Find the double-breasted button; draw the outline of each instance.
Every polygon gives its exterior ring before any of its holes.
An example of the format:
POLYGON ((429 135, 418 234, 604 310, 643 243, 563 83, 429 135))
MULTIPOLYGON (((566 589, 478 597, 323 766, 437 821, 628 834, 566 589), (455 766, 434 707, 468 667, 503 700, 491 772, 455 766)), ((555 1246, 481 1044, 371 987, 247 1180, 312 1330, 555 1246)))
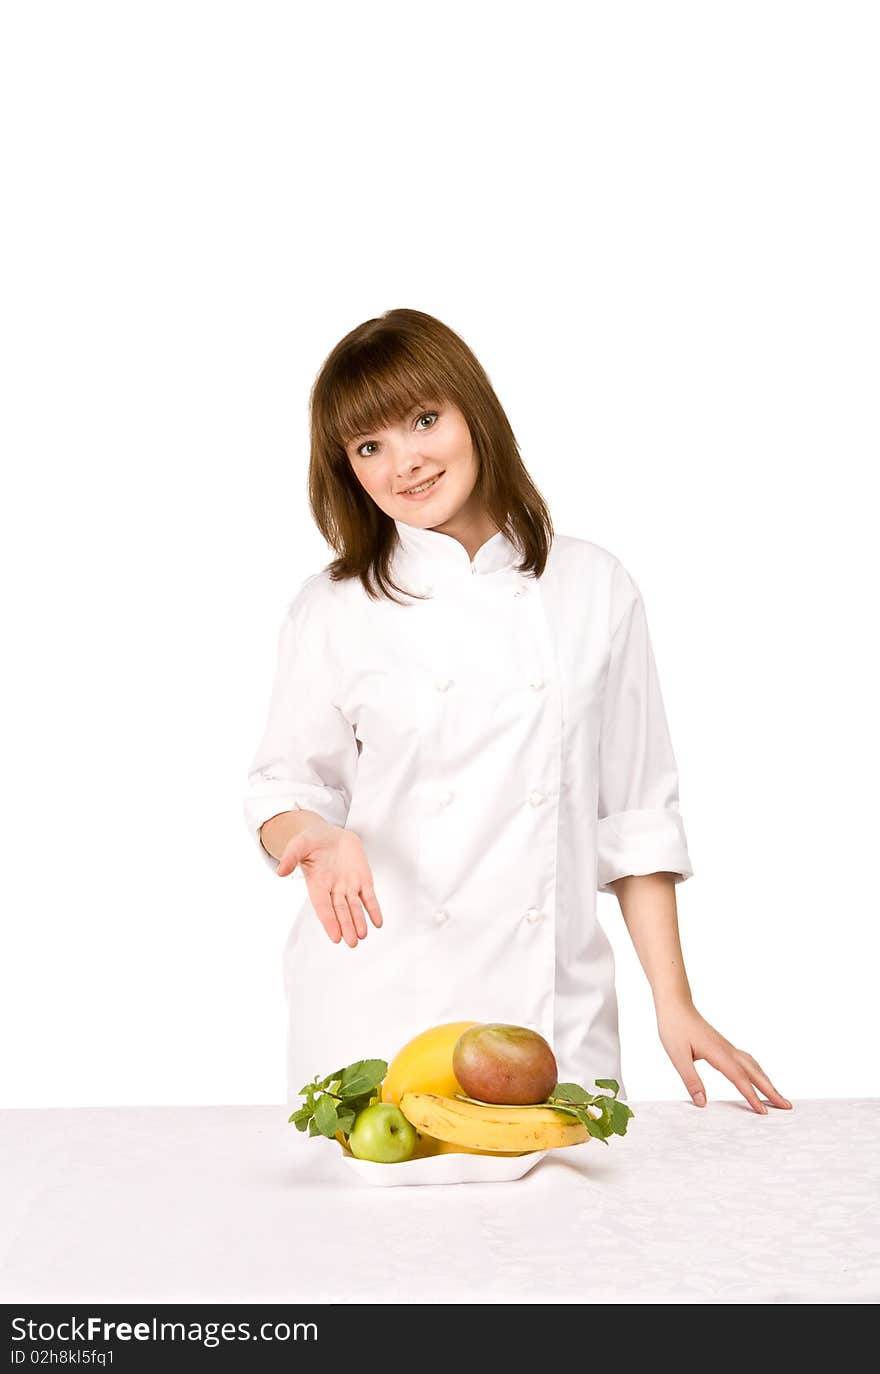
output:
POLYGON ((444 910, 439 910, 434 912, 433 921, 438 926, 442 926, 449 920, 448 912, 444 910))
POLYGON ((538 807, 545 799, 545 795, 542 791, 535 790, 530 793, 528 799, 532 807, 538 807))
POLYGON ((439 803, 441 807, 447 807, 454 799, 455 794, 451 791, 444 791, 439 798, 439 803))
POLYGON ((531 680, 530 685, 534 691, 540 691, 545 685, 545 678, 537 676, 531 680))
POLYGON ((450 689, 453 685, 453 680, 449 678, 438 678, 435 682, 435 686, 438 691, 444 692, 450 689))
POLYGON ((540 922, 543 918, 544 913, 536 907, 530 907, 526 913, 526 918, 529 923, 535 923, 540 922))

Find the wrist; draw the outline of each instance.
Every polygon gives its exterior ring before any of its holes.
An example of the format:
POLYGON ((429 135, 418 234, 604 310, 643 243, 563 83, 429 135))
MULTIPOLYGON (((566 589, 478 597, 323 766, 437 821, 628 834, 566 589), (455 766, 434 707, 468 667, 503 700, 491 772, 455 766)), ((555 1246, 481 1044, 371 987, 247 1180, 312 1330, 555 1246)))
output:
POLYGON ((302 808, 280 813, 263 823, 258 836, 263 848, 276 860, 280 859, 292 838, 306 829, 313 830, 330 830, 338 828, 327 821, 318 813, 302 808))
POLYGON ((693 1010, 694 1006, 693 998, 689 987, 676 987, 654 990, 654 998, 655 1012, 658 1020, 666 1016, 693 1010))

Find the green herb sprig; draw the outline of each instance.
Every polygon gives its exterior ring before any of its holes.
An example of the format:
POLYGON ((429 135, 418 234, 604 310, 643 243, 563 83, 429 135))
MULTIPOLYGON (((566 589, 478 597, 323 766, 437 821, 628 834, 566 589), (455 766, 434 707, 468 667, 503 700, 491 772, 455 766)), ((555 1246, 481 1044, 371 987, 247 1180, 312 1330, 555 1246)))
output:
POLYGON ((378 1089, 385 1077, 388 1067, 387 1061, 380 1059, 359 1060, 322 1078, 315 1077, 314 1081, 300 1089, 300 1095, 306 1098, 306 1103, 287 1119, 300 1131, 308 1131, 310 1137, 320 1135, 333 1139, 341 1130, 347 1138, 353 1126, 358 1113, 376 1099, 378 1089))
MULTIPOLYGON (((576 1083, 557 1083, 546 1102, 527 1105, 542 1108, 550 1107, 565 1113, 573 1115, 585 1125, 591 1137, 601 1140, 607 1144, 608 1137, 614 1134, 625 1136, 629 1119, 636 1115, 628 1105, 617 1100, 620 1085, 614 1079, 595 1080, 595 1087, 609 1090, 610 1094, 603 1092, 595 1096, 576 1083)), ((463 1100, 473 1102, 478 1105, 500 1105, 484 1103, 457 1093, 463 1100)))

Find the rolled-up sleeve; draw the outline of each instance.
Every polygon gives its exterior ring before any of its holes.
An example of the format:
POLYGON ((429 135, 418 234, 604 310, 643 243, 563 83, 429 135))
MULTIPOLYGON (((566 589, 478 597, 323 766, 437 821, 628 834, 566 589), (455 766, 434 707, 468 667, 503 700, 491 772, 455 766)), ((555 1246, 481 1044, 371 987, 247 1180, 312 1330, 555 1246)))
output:
POLYGON ((673 872, 676 884, 693 875, 684 827, 679 811, 678 775, 642 598, 636 583, 618 562, 612 570, 610 605, 610 654, 605 687, 599 751, 598 826, 598 890, 613 891, 608 885, 622 876, 673 872))
POLYGON ((264 733, 249 768, 244 803, 245 822, 267 865, 274 871, 278 862, 263 848, 259 833, 263 823, 281 812, 303 809, 316 812, 331 824, 344 826, 349 812, 357 768, 358 748, 353 727, 334 700, 334 684, 338 679, 335 657, 330 647, 327 608, 313 577, 309 579, 288 607, 279 633, 275 674, 264 733))

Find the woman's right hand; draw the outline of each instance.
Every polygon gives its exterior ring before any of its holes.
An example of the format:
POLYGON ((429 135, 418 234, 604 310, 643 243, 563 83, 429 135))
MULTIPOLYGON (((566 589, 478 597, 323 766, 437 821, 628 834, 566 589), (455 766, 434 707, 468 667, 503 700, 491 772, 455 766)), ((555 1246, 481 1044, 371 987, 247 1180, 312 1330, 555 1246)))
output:
POLYGON ((279 876, 287 876, 299 865, 303 872, 312 904, 331 941, 337 945, 342 938, 352 948, 368 935, 364 907, 376 928, 381 927, 383 920, 373 887, 372 875, 362 841, 355 833, 338 826, 317 820, 291 838, 284 849, 276 871, 279 876))

